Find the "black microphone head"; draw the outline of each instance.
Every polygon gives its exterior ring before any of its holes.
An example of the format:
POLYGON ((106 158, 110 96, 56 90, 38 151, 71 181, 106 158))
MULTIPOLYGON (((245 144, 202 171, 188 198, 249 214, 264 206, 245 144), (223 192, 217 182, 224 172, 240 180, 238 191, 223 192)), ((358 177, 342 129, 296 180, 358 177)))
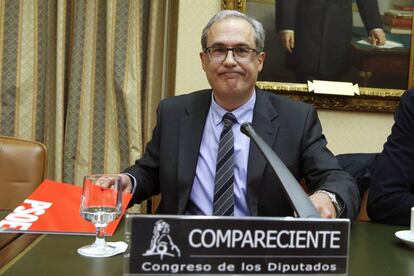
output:
POLYGON ((249 122, 245 122, 241 124, 240 131, 247 136, 251 137, 250 136, 250 131, 248 130, 252 129, 251 123, 249 122))

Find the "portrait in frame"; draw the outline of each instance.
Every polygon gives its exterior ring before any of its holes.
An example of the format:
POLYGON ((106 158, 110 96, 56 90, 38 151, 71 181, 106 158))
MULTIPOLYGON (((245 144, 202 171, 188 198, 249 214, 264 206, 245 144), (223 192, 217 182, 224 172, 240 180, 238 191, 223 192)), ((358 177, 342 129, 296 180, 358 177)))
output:
MULTIPOLYGON (((263 80, 259 77, 257 84, 258 87, 264 90, 280 94, 287 95, 293 98, 298 99, 311 104, 317 108, 338 110, 353 111, 382 112, 394 112, 398 106, 400 97, 404 91, 414 85, 413 66, 413 36, 408 37, 410 43, 409 53, 405 54, 407 67, 408 76, 400 88, 391 88, 377 87, 368 85, 359 87, 360 94, 352 96, 345 96, 330 94, 317 94, 308 91, 308 84, 298 83, 288 81, 272 79, 267 78, 263 80)), ((275 0, 222 0, 221 5, 222 9, 231 9, 238 10, 245 13, 248 13, 262 21, 260 17, 254 14, 254 7, 263 3, 275 11, 274 4, 275 0), (249 12, 250 7, 251 13, 249 12)), ((271 43, 275 43, 276 34, 273 28, 272 33, 266 29, 266 23, 264 25, 266 32, 267 39, 271 38, 271 43)), ((269 47, 265 47, 267 52, 272 51, 269 47)))

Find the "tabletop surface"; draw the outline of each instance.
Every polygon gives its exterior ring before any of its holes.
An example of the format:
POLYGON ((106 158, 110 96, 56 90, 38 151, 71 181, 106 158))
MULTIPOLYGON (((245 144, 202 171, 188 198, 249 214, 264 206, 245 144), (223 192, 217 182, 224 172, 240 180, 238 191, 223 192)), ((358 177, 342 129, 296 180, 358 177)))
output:
MULTIPOLYGON (((116 275, 122 275, 123 267, 123 255, 106 258, 90 258, 81 256, 77 253, 77 249, 82 246, 93 242, 94 237, 88 236, 44 235, 37 240, 21 255, 0 271, 0 275, 116 275)), ((406 229, 405 227, 384 225, 368 222, 353 222, 351 226, 351 234, 349 268, 349 275, 414 275, 414 249, 409 247, 397 240, 394 234, 397 231, 406 229)), ((124 239, 124 224, 122 221, 114 236, 108 237, 107 241, 118 241, 124 239)))

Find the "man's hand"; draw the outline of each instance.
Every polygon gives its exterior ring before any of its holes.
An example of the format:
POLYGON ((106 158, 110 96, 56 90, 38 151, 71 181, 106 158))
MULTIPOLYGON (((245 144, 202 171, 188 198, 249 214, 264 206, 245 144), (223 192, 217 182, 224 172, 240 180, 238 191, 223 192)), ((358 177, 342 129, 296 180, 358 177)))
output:
MULTIPOLYGON (((131 180, 129 176, 124 174, 119 174, 115 176, 119 176, 121 179, 121 184, 122 192, 127 192, 131 193, 132 191, 132 184, 131 180)), ((101 183, 100 184, 101 187, 107 189, 114 185, 114 182, 112 181, 107 181, 107 178, 106 180, 104 175, 101 179, 102 179, 101 183)), ((98 181, 99 183, 99 180, 98 181)))
POLYGON ((369 32, 370 36, 371 42, 373 46, 382 45, 384 45, 386 42, 385 34, 383 30, 381 29, 374 29, 369 32))
POLYGON ((279 38, 283 47, 288 51, 291 53, 292 53, 294 46, 294 32, 290 31, 281 31, 279 34, 279 38))
POLYGON ((132 191, 133 186, 131 180, 129 176, 124 174, 120 174, 119 176, 121 177, 121 184, 122 190, 123 192, 127 192, 131 193, 132 191))
POLYGON ((309 197, 309 198, 317 210, 320 214, 322 218, 336 218, 336 211, 334 206, 330 199, 326 194, 316 192, 309 197))

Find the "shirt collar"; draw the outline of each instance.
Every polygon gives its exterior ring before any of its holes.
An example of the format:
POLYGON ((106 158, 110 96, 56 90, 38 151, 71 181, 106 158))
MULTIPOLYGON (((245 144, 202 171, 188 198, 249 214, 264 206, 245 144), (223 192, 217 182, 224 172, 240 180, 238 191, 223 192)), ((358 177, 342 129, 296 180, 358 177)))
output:
MULTIPOLYGON (((256 99, 256 93, 255 88, 252 94, 252 95, 248 101, 244 104, 238 108, 230 112, 235 116, 236 120, 237 118, 237 123, 240 124, 251 120, 252 116, 250 116, 253 112, 254 107, 256 99)), ((212 112, 212 116, 214 124, 216 125, 220 124, 225 113, 229 112, 228 111, 218 105, 214 98, 214 92, 213 90, 211 104, 210 108, 212 112)))

